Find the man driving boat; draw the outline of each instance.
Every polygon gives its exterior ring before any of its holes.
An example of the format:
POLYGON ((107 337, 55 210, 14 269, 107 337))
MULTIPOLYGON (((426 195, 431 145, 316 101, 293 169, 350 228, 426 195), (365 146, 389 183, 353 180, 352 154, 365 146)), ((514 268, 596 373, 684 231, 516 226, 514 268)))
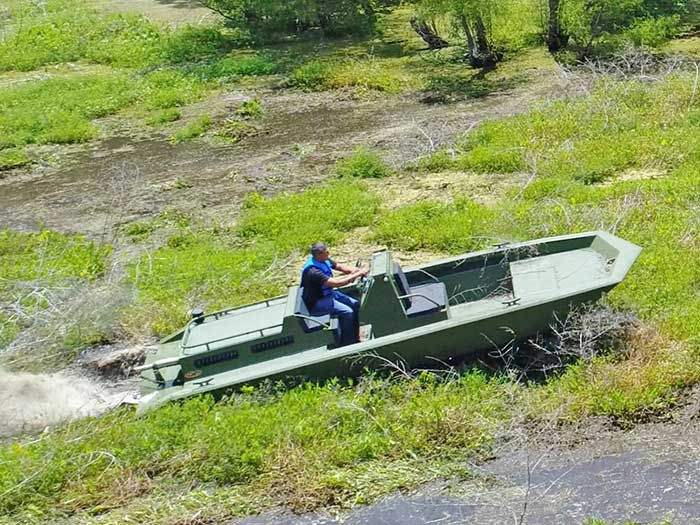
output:
POLYGON ((303 291, 302 297, 310 313, 315 316, 331 315, 338 318, 340 327, 340 346, 347 345, 359 342, 359 301, 335 289, 347 285, 356 279, 368 275, 368 269, 354 268, 336 262, 331 259, 327 246, 320 241, 311 246, 309 257, 302 269, 301 284, 303 291), (333 277, 333 269, 345 275, 337 277, 333 277))

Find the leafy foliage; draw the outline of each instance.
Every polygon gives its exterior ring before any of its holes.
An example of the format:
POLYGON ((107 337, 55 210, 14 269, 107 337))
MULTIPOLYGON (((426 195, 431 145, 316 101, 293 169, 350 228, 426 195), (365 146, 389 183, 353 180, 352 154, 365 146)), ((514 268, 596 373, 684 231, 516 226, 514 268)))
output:
POLYGON ((229 26, 260 40, 270 40, 286 34, 300 33, 313 28, 321 28, 325 34, 332 36, 372 32, 375 20, 375 9, 373 0, 294 0, 287 2, 278 2, 274 0, 203 0, 204 5, 224 16, 229 26))

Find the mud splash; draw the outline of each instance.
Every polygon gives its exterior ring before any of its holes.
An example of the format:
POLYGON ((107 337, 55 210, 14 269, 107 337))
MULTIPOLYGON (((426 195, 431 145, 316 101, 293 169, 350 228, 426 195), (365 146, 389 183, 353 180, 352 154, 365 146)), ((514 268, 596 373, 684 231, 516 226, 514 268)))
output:
POLYGON ((0 424, 0 438, 5 438, 19 434, 40 431, 47 427, 82 417, 97 415, 121 403, 129 396, 126 392, 114 393, 108 391, 102 386, 88 379, 64 374, 41 374, 13 373, 0 369, 0 424))

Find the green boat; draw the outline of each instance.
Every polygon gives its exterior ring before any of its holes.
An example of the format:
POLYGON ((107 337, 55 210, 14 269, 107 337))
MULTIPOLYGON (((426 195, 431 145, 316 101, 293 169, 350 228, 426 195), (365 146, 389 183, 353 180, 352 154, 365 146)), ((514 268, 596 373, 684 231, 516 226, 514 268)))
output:
POLYGON ((296 377, 317 381, 336 376, 356 375, 372 363, 401 361, 409 368, 465 356, 508 343, 514 337, 524 339, 547 329, 555 316, 565 316, 573 306, 597 300, 623 280, 642 248, 606 232, 589 232, 496 246, 491 249, 457 256, 404 270, 386 250, 373 253, 367 278, 341 290, 360 300, 359 318, 365 338, 359 343, 339 347, 337 321, 329 316, 314 317, 307 311, 299 286, 290 287, 287 294, 260 302, 211 313, 195 311, 186 327, 162 340, 158 348, 137 370, 142 376, 140 412, 168 402, 207 393, 219 396, 262 380, 296 377))

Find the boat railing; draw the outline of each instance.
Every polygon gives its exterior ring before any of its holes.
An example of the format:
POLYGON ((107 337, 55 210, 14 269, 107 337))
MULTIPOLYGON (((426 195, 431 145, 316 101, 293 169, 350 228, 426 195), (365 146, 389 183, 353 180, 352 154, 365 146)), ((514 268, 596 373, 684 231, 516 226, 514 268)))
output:
MULTIPOLYGON (((197 345, 187 346, 186 343, 191 332, 192 327, 202 323, 207 317, 214 317, 215 321, 234 311, 238 311, 259 305, 264 305, 266 308, 272 306, 271 301, 278 301, 285 296, 282 296, 240 306, 217 311, 195 319, 190 320, 190 321, 185 328, 181 341, 181 349, 189 349, 203 345, 197 345)), ((226 338, 236 337, 250 333, 256 332, 259 330, 255 330, 244 334, 237 334, 226 338)), ((271 328, 282 325, 275 325, 270 327, 266 327, 260 330, 260 331, 271 328)))
MULTIPOLYGON (((269 326, 242 333, 238 333, 204 343, 189 345, 185 345, 185 339, 183 336, 183 342, 180 347, 183 351, 204 346, 207 351, 211 351, 210 344, 219 343, 224 341, 249 335, 259 333, 261 337, 265 337, 264 331, 275 328, 279 328, 284 325, 280 323, 278 324, 269 326)), ((186 351, 184 353, 188 355, 186 351)))
POLYGON ((416 271, 425 275, 432 279, 436 282, 441 282, 437 277, 430 273, 424 270, 419 268, 412 271, 416 271))

